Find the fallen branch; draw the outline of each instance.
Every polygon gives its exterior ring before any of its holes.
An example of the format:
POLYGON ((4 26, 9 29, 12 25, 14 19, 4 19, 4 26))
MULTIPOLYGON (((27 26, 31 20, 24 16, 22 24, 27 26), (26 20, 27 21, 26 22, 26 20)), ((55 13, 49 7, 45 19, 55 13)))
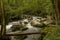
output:
POLYGON ((28 33, 22 32, 12 32, 10 33, 6 33, 6 36, 15 36, 26 35, 38 34, 42 34, 39 32, 31 32, 33 33, 27 32, 28 33))

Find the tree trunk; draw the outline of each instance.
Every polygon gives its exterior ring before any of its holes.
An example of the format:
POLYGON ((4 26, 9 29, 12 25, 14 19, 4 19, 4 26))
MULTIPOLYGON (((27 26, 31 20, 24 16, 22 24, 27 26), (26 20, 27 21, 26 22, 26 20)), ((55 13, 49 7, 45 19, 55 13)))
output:
POLYGON ((6 32, 5 22, 5 18, 4 9, 3 0, 0 0, 1 4, 1 34, 2 40, 6 32))
POLYGON ((56 15, 58 20, 57 20, 59 24, 60 22, 60 13, 59 11, 60 9, 59 10, 60 6, 59 8, 60 3, 59 5, 60 0, 56 0, 56 13, 57 11, 56 15))

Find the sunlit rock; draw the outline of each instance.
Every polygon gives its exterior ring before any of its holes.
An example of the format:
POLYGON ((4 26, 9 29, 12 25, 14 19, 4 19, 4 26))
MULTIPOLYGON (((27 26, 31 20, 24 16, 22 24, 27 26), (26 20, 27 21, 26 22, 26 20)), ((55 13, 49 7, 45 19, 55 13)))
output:
POLYGON ((33 20, 31 20, 31 25, 35 27, 38 27, 42 24, 40 22, 41 20, 34 17, 33 16, 33 20))
POLYGON ((48 25, 52 23, 53 21, 51 17, 52 16, 47 16, 47 17, 43 23, 46 25, 48 25))
POLYGON ((37 20, 32 20, 31 23, 32 26, 40 26, 41 24, 42 23, 35 21, 37 20))

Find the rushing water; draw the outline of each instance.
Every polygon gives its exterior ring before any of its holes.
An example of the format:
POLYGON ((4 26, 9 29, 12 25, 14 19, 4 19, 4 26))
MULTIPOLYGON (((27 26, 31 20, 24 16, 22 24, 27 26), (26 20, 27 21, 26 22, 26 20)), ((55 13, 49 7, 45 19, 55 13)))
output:
MULTIPOLYGON (((40 32, 38 31, 42 28, 37 28, 30 25, 32 24, 29 23, 25 26, 28 27, 28 30, 24 31, 27 32, 40 32)), ((40 36, 40 34, 36 34, 32 35, 27 35, 28 37, 24 40, 38 40, 38 39, 40 36)))
MULTIPOLYGON (((8 32, 10 28, 14 25, 20 24, 20 22, 22 22, 22 25, 25 25, 25 27, 29 28, 23 32, 40 32, 38 31, 42 28, 38 28, 31 25, 31 21, 30 23, 28 19, 24 19, 21 21, 17 21, 11 22, 7 24, 9 25, 6 25, 6 29, 8 32), (27 22, 27 24, 23 24, 25 23, 23 22, 27 22)), ((36 34, 32 35, 27 35, 27 38, 23 40, 37 40, 40 36, 40 34, 36 34)), ((33 17, 33 20, 40 20, 36 18, 38 17, 33 17)), ((13 40, 17 40, 12 36, 11 35, 12 40, 15 39, 13 40)))

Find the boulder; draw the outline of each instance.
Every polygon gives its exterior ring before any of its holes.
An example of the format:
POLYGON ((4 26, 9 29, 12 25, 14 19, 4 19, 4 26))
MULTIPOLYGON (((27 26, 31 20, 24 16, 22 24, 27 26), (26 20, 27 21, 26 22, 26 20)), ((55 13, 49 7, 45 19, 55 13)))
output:
POLYGON ((32 26, 36 27, 40 27, 41 24, 40 21, 34 20, 32 20, 31 23, 32 26))

